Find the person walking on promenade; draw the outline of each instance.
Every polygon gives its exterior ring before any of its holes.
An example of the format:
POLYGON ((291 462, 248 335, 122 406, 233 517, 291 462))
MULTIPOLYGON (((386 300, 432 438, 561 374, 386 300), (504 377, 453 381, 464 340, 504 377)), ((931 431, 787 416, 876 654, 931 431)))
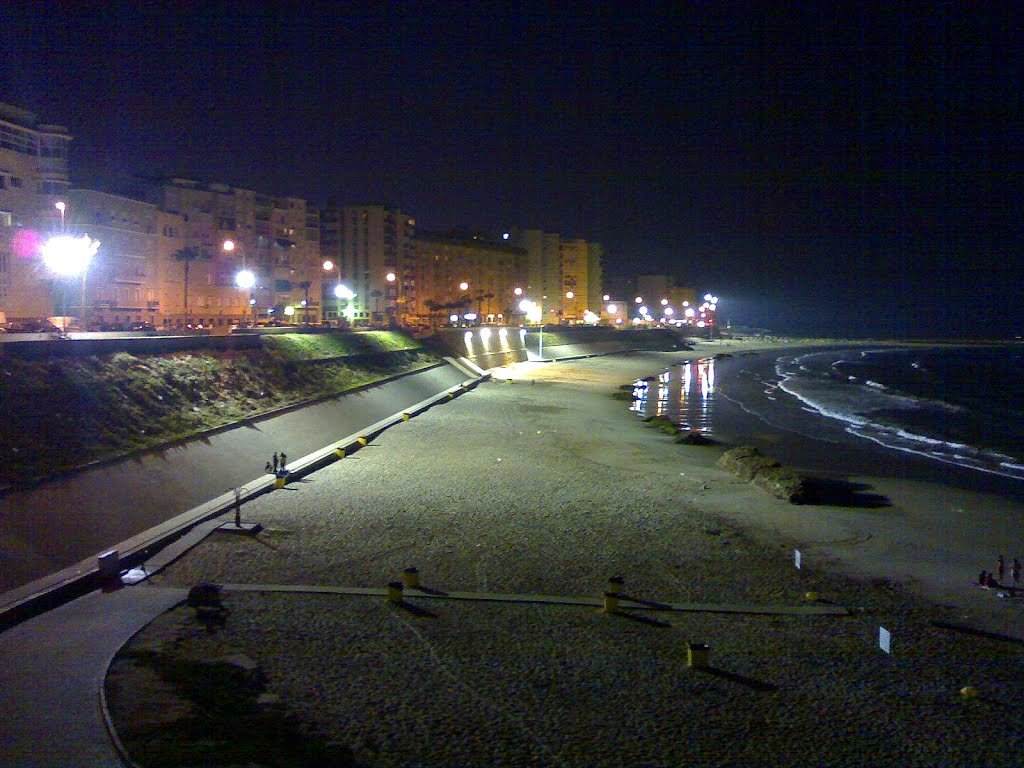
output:
POLYGON ((280 470, 286 470, 287 457, 286 453, 282 450, 280 453, 280 470))
POLYGON ((274 452, 272 459, 273 466, 273 470, 276 474, 279 464, 279 457, 277 452, 274 452))
POLYGON ((1001 553, 997 558, 997 562, 996 577, 1001 584, 1004 580, 1005 574, 1005 562, 1004 557, 1001 553))
POLYGON ((1019 559, 1015 557, 1012 562, 1011 567, 1011 574, 1015 589, 1019 584, 1021 573, 1021 564, 1019 559))

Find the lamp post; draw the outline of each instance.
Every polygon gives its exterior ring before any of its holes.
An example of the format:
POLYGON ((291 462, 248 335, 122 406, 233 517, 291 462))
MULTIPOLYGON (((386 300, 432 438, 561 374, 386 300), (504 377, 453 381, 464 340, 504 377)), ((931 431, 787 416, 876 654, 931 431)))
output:
POLYGON ((45 266, 61 279, 62 292, 61 303, 62 332, 66 332, 66 278, 84 273, 100 245, 100 241, 91 239, 87 234, 77 238, 65 235, 57 235, 46 241, 41 248, 41 253, 45 266))
POLYGON ((336 298, 336 311, 338 326, 341 327, 341 298, 338 293, 338 289, 341 285, 341 264, 336 265, 330 260, 325 260, 322 265, 324 271, 329 273, 337 269, 337 283, 334 290, 336 298))

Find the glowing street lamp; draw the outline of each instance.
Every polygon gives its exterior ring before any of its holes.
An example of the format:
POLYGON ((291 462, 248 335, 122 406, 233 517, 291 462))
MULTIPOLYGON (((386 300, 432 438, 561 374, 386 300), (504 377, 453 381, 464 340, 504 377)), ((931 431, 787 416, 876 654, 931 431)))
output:
MULTIPOLYGON (((77 237, 60 235, 49 238, 41 247, 40 252, 44 263, 49 270, 62 279, 83 274, 83 293, 82 302, 84 311, 84 276, 100 245, 100 241, 91 239, 87 234, 77 237)), ((62 293, 61 316, 66 318, 66 284, 62 283, 62 293)), ((67 321, 61 321, 65 326, 67 321)))
POLYGON ((325 260, 322 264, 323 271, 329 273, 337 269, 337 283, 335 289, 335 295, 337 299, 336 306, 336 311, 339 327, 341 324, 341 310, 340 297, 337 293, 337 289, 341 286, 341 264, 336 264, 330 260, 325 260))
POLYGON ((55 208, 59 211, 60 215, 61 225, 61 232, 63 233, 65 230, 65 215, 66 205, 63 201, 59 201, 55 203, 55 208))

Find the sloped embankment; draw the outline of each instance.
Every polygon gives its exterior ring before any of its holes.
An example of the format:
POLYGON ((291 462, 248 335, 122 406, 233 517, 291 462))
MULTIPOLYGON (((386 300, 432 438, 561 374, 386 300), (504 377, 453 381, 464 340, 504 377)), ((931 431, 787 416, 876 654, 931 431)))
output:
POLYGON ((122 352, 98 356, 27 361, 0 357, 0 402, 4 416, 0 421, 0 482, 12 482, 50 475, 85 463, 163 444, 308 400, 334 395, 436 362, 437 358, 403 335, 379 332, 352 334, 292 334, 265 337, 260 349, 240 351, 209 351, 155 355, 134 355, 122 352))

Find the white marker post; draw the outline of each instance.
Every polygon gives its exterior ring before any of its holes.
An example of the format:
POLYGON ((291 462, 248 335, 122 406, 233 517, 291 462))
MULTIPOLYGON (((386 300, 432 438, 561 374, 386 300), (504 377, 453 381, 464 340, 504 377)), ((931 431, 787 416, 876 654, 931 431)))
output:
POLYGON ((801 554, 800 550, 796 549, 794 551, 794 562, 796 569, 801 569, 801 554))
POLYGON ((879 627, 879 648, 886 653, 891 655, 891 633, 883 627, 879 627))

